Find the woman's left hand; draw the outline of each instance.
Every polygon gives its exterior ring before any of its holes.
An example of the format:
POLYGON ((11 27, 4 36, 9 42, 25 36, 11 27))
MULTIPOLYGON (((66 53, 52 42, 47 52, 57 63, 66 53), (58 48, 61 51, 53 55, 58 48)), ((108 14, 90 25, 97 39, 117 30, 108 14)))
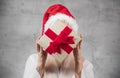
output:
POLYGON ((80 41, 77 45, 73 52, 75 63, 75 78, 81 78, 81 73, 83 65, 81 51, 81 45, 83 37, 84 36, 80 35, 81 40, 80 41))

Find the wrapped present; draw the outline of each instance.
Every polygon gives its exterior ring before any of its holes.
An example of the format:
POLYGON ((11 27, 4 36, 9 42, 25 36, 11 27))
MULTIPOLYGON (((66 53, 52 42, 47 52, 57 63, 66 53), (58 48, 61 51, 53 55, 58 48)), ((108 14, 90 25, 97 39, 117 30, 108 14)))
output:
POLYGON ((74 32, 70 26, 64 22, 58 19, 57 21, 56 21, 50 26, 49 27, 42 36, 38 42, 38 43, 42 48, 43 46, 43 50, 44 50, 48 53, 52 55, 60 62, 62 62, 67 56, 67 55, 71 53, 76 46, 80 40, 80 37, 75 33, 77 32, 74 32))

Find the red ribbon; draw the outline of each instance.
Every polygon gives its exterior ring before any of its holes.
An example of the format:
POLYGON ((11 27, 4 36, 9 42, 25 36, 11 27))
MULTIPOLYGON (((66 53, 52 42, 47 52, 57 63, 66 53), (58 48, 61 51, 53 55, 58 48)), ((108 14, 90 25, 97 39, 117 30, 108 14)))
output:
POLYGON ((54 41, 50 42, 50 44, 46 50, 47 52, 51 54, 54 53, 59 52, 57 53, 61 54, 61 49, 65 50, 68 54, 74 49, 68 44, 74 44, 73 36, 67 36, 72 32, 72 28, 71 30, 67 25, 61 32, 58 36, 56 33, 55 33, 50 29, 49 29, 44 33, 52 40, 54 41))

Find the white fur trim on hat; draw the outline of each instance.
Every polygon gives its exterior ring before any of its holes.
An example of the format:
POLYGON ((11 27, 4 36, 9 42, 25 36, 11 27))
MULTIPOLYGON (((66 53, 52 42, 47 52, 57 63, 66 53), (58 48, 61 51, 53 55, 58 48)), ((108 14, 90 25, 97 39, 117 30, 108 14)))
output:
POLYGON ((73 31, 77 33, 78 31, 78 26, 75 19, 71 17, 61 13, 57 13, 56 15, 49 17, 48 21, 45 23, 45 32, 49 27, 50 25, 51 27, 51 23, 52 24, 58 19, 66 21, 71 27, 73 30, 73 31))

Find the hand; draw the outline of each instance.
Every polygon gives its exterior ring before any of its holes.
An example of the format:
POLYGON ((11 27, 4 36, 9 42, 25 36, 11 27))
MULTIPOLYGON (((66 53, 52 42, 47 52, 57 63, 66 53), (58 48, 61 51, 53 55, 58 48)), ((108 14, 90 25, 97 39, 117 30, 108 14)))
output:
POLYGON ((82 39, 83 39, 82 35, 80 35, 81 40, 80 41, 77 45, 73 52, 74 57, 75 61, 75 78, 81 78, 81 73, 83 65, 82 61, 81 48, 82 39))
POLYGON ((44 51, 43 50, 41 46, 37 43, 40 38, 40 36, 39 36, 36 41, 36 46, 38 54, 38 60, 37 67, 36 68, 39 73, 41 77, 42 78, 44 77, 45 64, 47 57, 47 53, 44 51))

